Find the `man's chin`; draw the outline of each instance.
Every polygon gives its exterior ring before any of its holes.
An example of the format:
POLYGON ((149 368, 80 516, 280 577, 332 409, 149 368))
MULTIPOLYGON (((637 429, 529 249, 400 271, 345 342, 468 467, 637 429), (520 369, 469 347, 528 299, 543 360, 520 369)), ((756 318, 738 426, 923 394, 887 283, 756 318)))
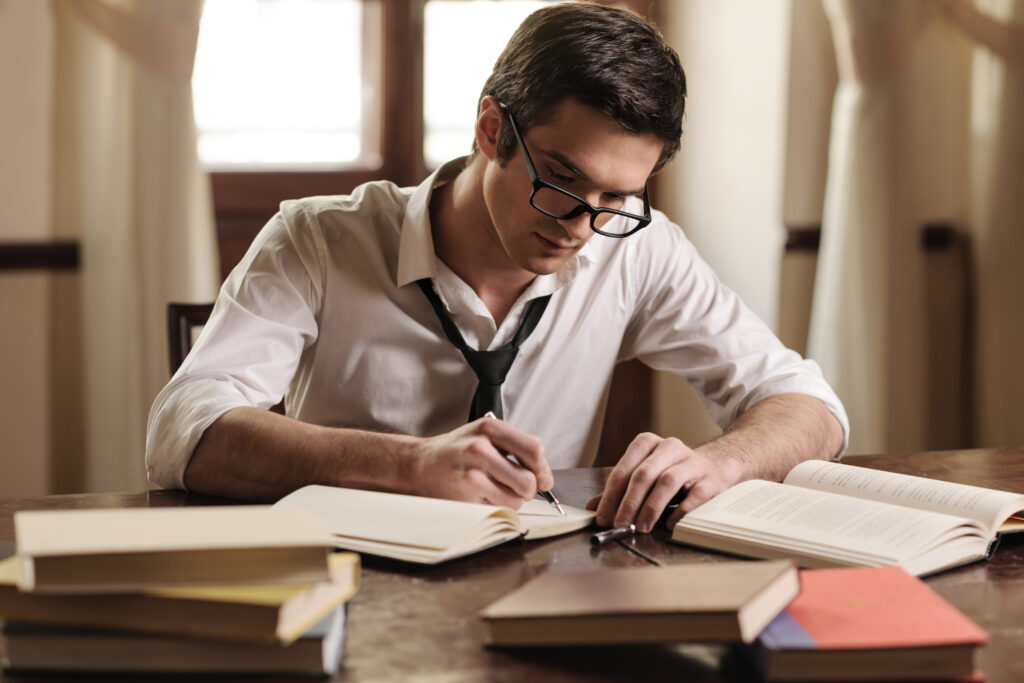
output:
POLYGON ((536 275, 547 275, 557 272, 571 257, 571 255, 559 257, 545 256, 533 256, 525 258, 517 259, 519 267, 536 275))

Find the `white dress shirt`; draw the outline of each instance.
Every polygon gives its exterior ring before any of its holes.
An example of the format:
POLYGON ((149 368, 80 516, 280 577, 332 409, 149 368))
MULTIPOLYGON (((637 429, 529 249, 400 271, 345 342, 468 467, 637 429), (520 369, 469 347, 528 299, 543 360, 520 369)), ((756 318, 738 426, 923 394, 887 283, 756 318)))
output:
POLYGON ((458 350, 448 341, 431 306, 414 281, 429 276, 469 346, 495 349, 512 339, 530 299, 551 293, 550 303, 539 324, 521 348, 502 388, 505 420, 522 431, 541 436, 549 462, 554 469, 587 466, 595 457, 612 370, 618 361, 637 357, 653 368, 677 373, 695 387, 711 417, 724 428, 749 407, 769 396, 793 391, 822 399, 848 434, 847 414, 815 364, 790 350, 713 273, 677 227, 658 211, 649 227, 623 240, 596 235, 556 273, 537 277, 499 327, 477 294, 434 255, 428 207, 432 189, 454 178, 463 163, 450 162, 416 188, 400 188, 388 182, 368 182, 348 196, 317 197, 284 202, 222 287, 210 319, 183 365, 155 400, 148 422, 146 462, 150 480, 163 487, 183 487, 184 470, 204 430, 226 411, 239 406, 272 407, 284 397, 288 415, 308 423, 416 435, 436 435, 465 424, 477 379, 458 350))

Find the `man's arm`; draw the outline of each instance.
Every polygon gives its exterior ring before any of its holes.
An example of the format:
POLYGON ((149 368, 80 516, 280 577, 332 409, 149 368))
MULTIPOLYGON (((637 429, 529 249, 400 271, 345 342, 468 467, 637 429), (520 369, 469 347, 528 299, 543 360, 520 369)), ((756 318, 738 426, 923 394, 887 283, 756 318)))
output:
POLYGON ((602 495, 588 502, 588 508, 597 510, 597 524, 606 526, 634 523, 643 532, 650 531, 672 498, 683 488, 689 491, 668 520, 669 528, 685 514, 732 485, 751 478, 781 480, 793 466, 805 460, 833 458, 842 448, 844 433, 841 424, 821 400, 805 394, 786 393, 764 399, 739 416, 722 436, 694 450, 675 438, 663 439, 653 434, 641 434, 631 444, 610 475, 602 495))
POLYGON ((255 408, 239 407, 222 414, 203 434, 184 472, 185 485, 192 491, 249 500, 273 500, 306 484, 319 484, 388 491, 508 506, 516 509, 540 489, 549 490, 554 482, 539 438, 520 432, 501 420, 484 418, 435 437, 420 437, 317 426, 255 408), (524 467, 513 465, 503 453, 515 454, 524 467))

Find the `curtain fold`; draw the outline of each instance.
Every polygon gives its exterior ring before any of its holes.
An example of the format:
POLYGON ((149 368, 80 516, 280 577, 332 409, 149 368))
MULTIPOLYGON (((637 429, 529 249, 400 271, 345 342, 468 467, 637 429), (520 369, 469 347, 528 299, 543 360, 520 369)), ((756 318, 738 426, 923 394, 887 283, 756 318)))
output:
POLYGON ((57 34, 54 209, 56 234, 78 238, 82 246, 82 352, 86 466, 84 488, 91 491, 137 489, 145 484, 143 460, 146 417, 153 397, 168 380, 164 307, 169 300, 211 300, 217 289, 216 249, 209 184, 197 158, 190 76, 203 0, 129 0, 117 3, 100 0, 53 0, 57 34))
POLYGON ((971 168, 972 173, 970 222, 975 274, 975 427, 977 445, 1024 445, 1024 413, 1020 396, 1024 381, 1024 360, 1019 349, 1024 338, 1024 161, 1024 58, 1024 0, 1006 0, 983 3, 989 25, 998 24, 995 35, 1014 36, 1009 50, 980 49, 974 54, 972 99, 975 113, 970 130, 972 147, 971 168))
POLYGON ((1024 428, 1012 394, 1024 379, 1024 366, 1013 348, 1024 329, 1022 306, 1016 301, 1024 286, 1017 263, 1024 254, 1024 197, 1019 183, 1023 165, 1021 75, 1015 66, 1022 49, 1019 16, 1024 0, 930 2, 926 0, 825 0, 841 77, 834 103, 820 247, 808 347, 847 406, 852 426, 850 452, 888 452, 927 449, 929 445, 928 393, 943 383, 926 371, 929 347, 945 341, 928 335, 928 298, 922 229, 926 223, 949 223, 970 235, 975 257, 975 372, 966 389, 975 408, 975 441, 980 445, 1024 443, 1024 428))

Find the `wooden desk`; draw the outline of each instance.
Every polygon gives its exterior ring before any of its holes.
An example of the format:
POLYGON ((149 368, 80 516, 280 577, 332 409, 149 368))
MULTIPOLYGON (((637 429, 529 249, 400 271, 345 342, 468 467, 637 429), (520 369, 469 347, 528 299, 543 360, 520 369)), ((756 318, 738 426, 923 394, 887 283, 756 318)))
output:
MULTIPOLYGON (((605 681, 750 681, 756 678, 737 649, 717 646, 612 647, 517 651, 490 650, 482 646, 482 628, 475 615, 481 608, 542 571, 604 567, 649 566, 643 559, 615 544, 593 549, 587 532, 548 540, 507 545, 437 567, 422 568, 364 556, 363 584, 350 605, 346 654, 337 680, 352 681, 605 681)), ((1024 678, 1024 537, 1006 539, 992 560, 949 571, 928 579, 928 583, 988 631, 992 641, 981 653, 980 664, 990 683, 1010 683, 1024 678)), ((847 456, 844 463, 908 473, 1024 493, 1024 447, 882 456, 847 456)), ((13 540, 12 512, 23 509, 169 506, 215 504, 229 502, 172 490, 145 493, 68 495, 0 502, 0 540, 13 540)), ((556 492, 562 501, 580 505, 601 489, 607 470, 571 470, 556 473, 556 492)), ((664 543, 664 531, 637 539, 638 547, 666 563, 723 561, 723 556, 664 543)), ((50 677, 7 675, 3 682, 58 680, 50 677)))

